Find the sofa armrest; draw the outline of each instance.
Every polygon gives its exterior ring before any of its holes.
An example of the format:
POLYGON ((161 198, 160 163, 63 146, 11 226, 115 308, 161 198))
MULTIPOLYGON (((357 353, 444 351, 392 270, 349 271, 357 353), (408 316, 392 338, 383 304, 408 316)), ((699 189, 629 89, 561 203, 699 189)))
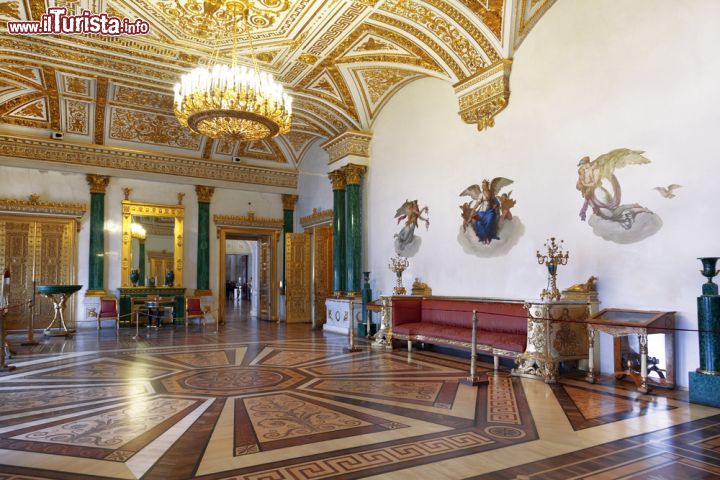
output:
POLYGON ((421 318, 421 305, 422 299, 419 297, 392 297, 391 312, 392 310, 391 319, 392 325, 400 325, 406 323, 420 322, 421 318))

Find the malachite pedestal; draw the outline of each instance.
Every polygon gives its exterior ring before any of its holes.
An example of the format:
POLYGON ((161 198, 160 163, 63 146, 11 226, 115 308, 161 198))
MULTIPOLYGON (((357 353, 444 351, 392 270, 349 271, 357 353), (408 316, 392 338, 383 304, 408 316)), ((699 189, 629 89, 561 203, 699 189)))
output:
POLYGON ((720 408, 720 296, 718 296, 718 287, 711 279, 717 275, 716 265, 719 257, 704 257, 700 259, 704 268, 700 273, 709 280, 702 287, 703 294, 697 298, 699 351, 700 355, 700 367, 694 372, 689 372, 689 390, 691 402, 720 408))

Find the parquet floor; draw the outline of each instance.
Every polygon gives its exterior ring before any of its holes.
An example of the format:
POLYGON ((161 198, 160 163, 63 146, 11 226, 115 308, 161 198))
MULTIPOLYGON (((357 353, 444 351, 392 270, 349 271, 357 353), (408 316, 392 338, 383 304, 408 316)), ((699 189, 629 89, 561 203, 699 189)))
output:
POLYGON ((280 325, 231 317, 216 333, 214 325, 168 328, 144 333, 147 337, 135 342, 131 329, 82 332, 71 339, 43 339, 38 347, 20 347, 21 337, 11 337, 17 370, 0 376, 0 479, 86 479, 109 478, 180 479, 275 479, 386 478, 394 479, 493 478, 720 478, 720 411, 686 403, 683 393, 640 395, 627 386, 610 382, 592 386, 572 377, 553 387, 536 380, 510 377, 506 369, 490 377, 490 383, 476 388, 457 383, 468 374, 467 359, 425 351, 362 352, 343 353, 346 337, 311 330, 307 325, 280 325))

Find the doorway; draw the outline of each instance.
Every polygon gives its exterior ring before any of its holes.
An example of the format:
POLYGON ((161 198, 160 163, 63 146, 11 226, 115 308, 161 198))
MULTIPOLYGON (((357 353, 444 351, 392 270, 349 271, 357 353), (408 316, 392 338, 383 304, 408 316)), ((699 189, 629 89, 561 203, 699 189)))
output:
POLYGON ((254 317, 263 320, 278 321, 278 304, 279 284, 277 270, 277 247, 280 231, 248 228, 230 228, 220 227, 218 230, 220 243, 219 270, 219 296, 218 300, 220 321, 223 322, 239 315, 243 319, 254 317))
POLYGON ((225 303, 227 316, 244 321, 258 315, 260 284, 259 242, 255 240, 227 239, 225 245, 225 303))

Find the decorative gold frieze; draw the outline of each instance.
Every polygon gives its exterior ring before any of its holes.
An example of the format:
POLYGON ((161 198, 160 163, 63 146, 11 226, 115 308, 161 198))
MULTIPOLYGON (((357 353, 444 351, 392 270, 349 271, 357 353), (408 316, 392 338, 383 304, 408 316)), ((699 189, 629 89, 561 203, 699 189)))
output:
POLYGON ((304 53, 299 56, 298 59, 301 62, 310 65, 314 64, 318 59, 319 58, 315 55, 304 53))
POLYGON ((213 187, 201 185, 196 185, 195 190, 198 198, 198 202, 210 203, 212 197, 214 193, 215 188, 213 187))
POLYGON ((0 212, 5 213, 34 214, 41 214, 53 216, 57 216, 77 218, 81 218, 87 210, 86 204, 76 203, 50 202, 41 200, 39 195, 33 194, 26 200, 16 199, 0 198, 0 212))
POLYGON ((317 208, 313 208, 313 210, 311 214, 305 217, 301 217, 300 222, 301 226, 305 229, 327 223, 331 223, 333 219, 333 209, 319 211, 317 208))
POLYGON ((294 210, 298 199, 298 195, 288 194, 284 194, 282 195, 282 199, 283 209, 286 210, 294 210))
POLYGON ((108 168, 213 180, 261 185, 293 189, 297 188, 297 172, 258 167, 184 157, 145 153, 117 148, 77 144, 66 141, 58 142, 0 135, 0 155, 31 160, 41 159, 46 162, 75 165, 90 168, 108 168))
POLYGON ((284 222, 282 218, 278 218, 256 217, 254 212, 248 212, 246 216, 218 215, 213 215, 213 220, 217 227, 252 227, 266 229, 275 229, 282 230, 284 222))
POLYGON ((505 59, 494 64, 476 75, 465 80, 455 85, 455 93, 459 96, 460 116, 465 123, 475 123, 480 131, 493 126, 495 122, 494 117, 507 106, 510 94, 509 77, 511 69, 512 61, 505 59))
POLYGON ((333 190, 342 190, 346 188, 346 177, 344 172, 342 169, 338 169, 329 173, 328 176, 331 182, 333 190))
POLYGON ((86 180, 90 188, 90 193, 100 193, 105 194, 108 185, 110 180, 110 176, 106 176, 91 174, 86 174, 86 180))
POLYGON ((183 127, 174 116, 157 114, 114 107, 111 109, 110 132, 110 137, 119 140, 146 143, 193 150, 199 150, 202 137, 183 127))
POLYGON ((369 151, 369 147, 372 136, 370 133, 348 130, 334 138, 320 146, 329 153, 329 165, 350 155, 367 158, 370 156, 369 151))
POLYGON ((367 170, 366 166, 349 163, 343 169, 347 185, 358 185, 361 183, 362 177, 367 170))

